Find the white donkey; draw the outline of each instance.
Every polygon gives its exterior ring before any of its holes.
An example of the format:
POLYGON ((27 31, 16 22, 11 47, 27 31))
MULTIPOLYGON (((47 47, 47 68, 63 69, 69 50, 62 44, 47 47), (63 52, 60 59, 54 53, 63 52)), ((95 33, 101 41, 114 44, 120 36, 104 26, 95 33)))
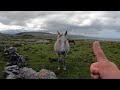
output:
POLYGON ((66 30, 65 34, 60 34, 58 31, 57 39, 56 43, 54 45, 54 49, 57 55, 58 59, 58 71, 60 69, 59 65, 60 61, 60 56, 63 55, 64 56, 63 65, 63 70, 66 70, 66 62, 67 54, 70 48, 68 41, 66 37, 67 33, 67 32, 66 30))

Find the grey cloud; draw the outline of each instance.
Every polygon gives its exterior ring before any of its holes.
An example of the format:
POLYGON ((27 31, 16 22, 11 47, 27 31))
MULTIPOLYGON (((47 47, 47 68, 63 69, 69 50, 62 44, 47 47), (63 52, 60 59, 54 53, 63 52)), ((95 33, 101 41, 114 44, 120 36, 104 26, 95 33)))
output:
MULTIPOLYGON (((0 22, 2 22, 4 24, 10 24, 14 23, 15 24, 19 24, 23 22, 23 23, 27 20, 36 18, 41 17, 42 18, 46 18, 51 15, 66 15, 67 17, 71 17, 71 19, 73 15, 74 17, 75 12, 74 14, 74 10, 73 12, 69 11, 0 11, 0 22), (5 17, 4 18, 4 19, 1 18, 5 17)), ((59 19, 60 19, 60 18, 56 18, 59 19)), ((64 17, 60 17, 62 18, 64 17)))
POLYGON ((78 35, 81 33, 85 33, 89 34, 87 33, 93 34, 97 34, 98 28, 97 27, 95 28, 96 27, 85 26, 83 27, 70 24, 68 24, 60 22, 53 21, 49 21, 48 23, 47 21, 47 27, 48 31, 56 33, 58 32, 56 32, 57 30, 63 32, 68 31, 68 34, 73 34, 70 32, 74 32, 78 35))
POLYGON ((1 11, 0 12, 0 22, 2 22, 4 24, 12 24, 12 23, 20 25, 18 24, 22 25, 26 25, 23 23, 27 20, 32 19, 39 17, 44 17, 51 14, 55 13, 53 12, 52 12, 48 11, 50 12, 42 11, 3 11, 5 12, 1 11))
POLYGON ((120 32, 120 12, 118 11, 103 11, 99 12, 103 15, 99 15, 98 11, 79 11, 81 12, 73 11, 0 11, 0 23, 2 23, 6 25, 13 25, 26 26, 26 21, 29 21, 31 19, 41 18, 45 19, 44 25, 45 24, 44 28, 48 30, 46 31, 54 32, 54 34, 57 30, 62 31, 68 30, 70 32, 74 32, 74 30, 76 34, 81 33, 85 33, 96 34, 100 32, 98 31, 105 30, 114 30, 118 32, 120 32), (81 26, 77 25, 77 24, 80 24, 87 19, 88 19, 92 21, 92 24, 87 26, 81 26), (77 23, 73 22, 72 22, 72 18, 73 20, 75 19, 79 21, 77 23), (95 17, 90 17, 92 15, 95 17), (50 17, 53 16, 52 18, 50 17))

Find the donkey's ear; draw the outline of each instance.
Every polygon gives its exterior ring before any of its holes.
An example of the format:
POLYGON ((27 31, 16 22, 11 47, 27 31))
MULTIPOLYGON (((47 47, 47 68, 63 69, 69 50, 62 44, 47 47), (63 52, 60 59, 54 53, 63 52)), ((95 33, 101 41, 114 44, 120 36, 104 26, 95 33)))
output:
POLYGON ((67 34, 67 30, 65 33, 65 37, 67 34))
POLYGON ((57 31, 58 35, 60 35, 59 31, 57 31))

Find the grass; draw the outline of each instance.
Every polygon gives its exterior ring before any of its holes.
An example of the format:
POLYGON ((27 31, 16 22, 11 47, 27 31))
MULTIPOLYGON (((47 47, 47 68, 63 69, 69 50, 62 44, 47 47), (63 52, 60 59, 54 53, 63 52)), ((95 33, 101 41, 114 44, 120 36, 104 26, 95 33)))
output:
MULTIPOLYGON (((92 43, 95 41, 89 40, 77 40, 75 45, 72 44, 69 52, 68 55, 66 63, 67 69, 66 71, 60 70, 58 72, 57 67, 57 58, 53 48, 55 40, 50 43, 46 44, 43 43, 39 44, 31 43, 33 44, 26 44, 23 46, 17 47, 18 49, 18 51, 21 55, 29 57, 28 58, 28 67, 32 68, 38 72, 43 68, 53 71, 57 75, 58 79, 90 79, 90 71, 89 69, 91 64, 96 61, 95 57, 92 50, 92 43), (50 57, 52 61, 50 63, 49 59, 50 57)), ((113 62, 120 68, 120 56, 119 58, 120 50, 120 42, 101 41, 100 41, 101 46, 109 60, 113 62)), ((1 75, 3 74, 2 72, 4 68, 4 67, 9 60, 4 56, 3 57, 2 52, 0 52, 0 58, 1 56, 0 63, 0 77, 1 79, 5 78, 1 75)), ((6 44, 14 44, 22 41, 0 41, 1 45, 6 44)))

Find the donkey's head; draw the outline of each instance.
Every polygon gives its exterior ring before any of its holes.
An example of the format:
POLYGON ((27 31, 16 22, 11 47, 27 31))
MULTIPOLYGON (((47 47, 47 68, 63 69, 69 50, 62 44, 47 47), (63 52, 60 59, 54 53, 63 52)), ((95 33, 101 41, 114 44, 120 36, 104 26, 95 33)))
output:
POLYGON ((57 38, 59 42, 60 47, 60 51, 61 53, 65 53, 66 51, 66 44, 67 40, 66 35, 67 35, 67 31, 63 34, 62 32, 62 34, 58 32, 58 37, 57 38))
POLYGON ((64 33, 66 34, 60 33, 57 31, 58 35, 58 39, 62 37, 65 37, 67 35, 67 31, 64 33))

